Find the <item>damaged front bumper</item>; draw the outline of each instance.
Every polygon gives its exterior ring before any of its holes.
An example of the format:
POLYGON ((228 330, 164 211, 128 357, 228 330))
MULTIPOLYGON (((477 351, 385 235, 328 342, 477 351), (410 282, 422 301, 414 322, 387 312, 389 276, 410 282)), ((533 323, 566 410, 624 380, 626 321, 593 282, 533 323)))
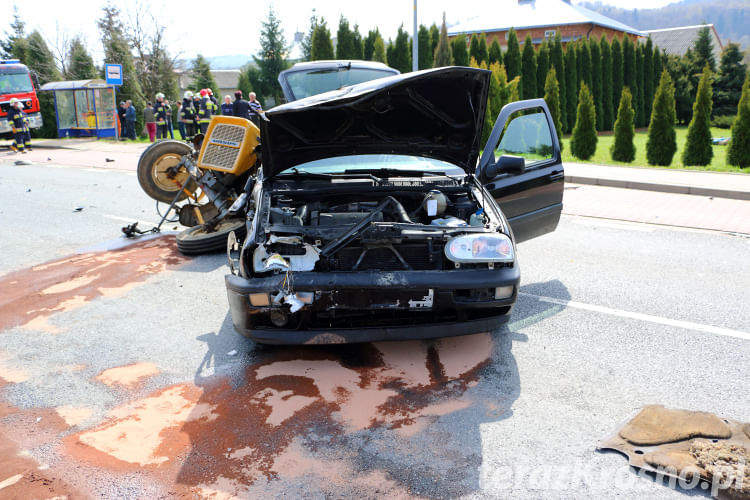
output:
POLYGON ((235 275, 226 275, 225 280, 233 322, 238 332, 261 343, 286 344, 348 343, 445 337, 492 331, 508 321, 512 307, 516 300, 520 274, 517 266, 499 268, 440 271, 338 272, 296 272, 293 276, 293 294, 305 304, 292 314, 290 307, 274 301, 274 297, 285 287, 285 274, 249 280, 235 275))

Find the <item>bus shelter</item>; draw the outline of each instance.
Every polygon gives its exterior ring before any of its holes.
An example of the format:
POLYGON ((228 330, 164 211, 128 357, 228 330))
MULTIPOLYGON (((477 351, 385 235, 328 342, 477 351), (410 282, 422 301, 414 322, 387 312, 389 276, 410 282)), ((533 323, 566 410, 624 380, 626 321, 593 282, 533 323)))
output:
POLYGON ((58 137, 117 137, 119 131, 114 87, 99 79, 86 80, 51 82, 43 85, 39 90, 54 92, 55 109, 58 137))

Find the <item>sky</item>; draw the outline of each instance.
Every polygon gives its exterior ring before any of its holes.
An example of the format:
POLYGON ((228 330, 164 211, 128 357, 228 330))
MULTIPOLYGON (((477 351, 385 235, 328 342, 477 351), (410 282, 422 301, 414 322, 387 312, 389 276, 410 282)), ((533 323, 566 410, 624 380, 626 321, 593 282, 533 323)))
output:
MULTIPOLYGON (((140 7, 149 9, 164 26, 170 53, 184 59, 193 59, 199 52, 208 57, 223 55, 254 54, 259 50, 258 42, 261 25, 272 5, 291 44, 295 31, 307 32, 313 5, 317 14, 325 18, 334 35, 342 13, 349 21, 351 26, 358 23, 361 33, 366 34, 368 30, 378 27, 386 40, 390 37, 394 38, 398 27, 403 23, 405 28, 411 32, 413 21, 413 0, 380 0, 373 2, 330 0, 316 0, 312 2, 297 0, 257 0, 253 2, 220 2, 217 10, 209 12, 204 1, 190 0, 122 0, 116 3, 126 21, 131 20, 140 7)), ((10 0, 18 9, 20 16, 26 23, 27 32, 37 29, 44 35, 53 50, 55 46, 62 46, 61 40, 80 35, 97 63, 101 63, 103 56, 96 23, 106 2, 99 0, 76 0, 74 10, 69 2, 54 0, 40 0, 30 1, 10 0)), ((418 4, 418 23, 428 25, 440 22, 445 11, 448 24, 454 24, 480 12, 486 1, 466 0, 459 2, 452 0, 421 0, 418 4)), ((657 8, 675 0, 601 0, 602 3, 629 8, 657 8)), ((488 0, 493 1, 515 1, 511 0, 488 0)))

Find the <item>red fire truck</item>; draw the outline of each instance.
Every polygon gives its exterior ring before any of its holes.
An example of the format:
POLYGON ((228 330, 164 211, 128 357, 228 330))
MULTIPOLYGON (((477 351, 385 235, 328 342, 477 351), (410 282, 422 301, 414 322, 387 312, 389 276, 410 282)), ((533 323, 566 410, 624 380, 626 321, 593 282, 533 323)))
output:
POLYGON ((12 138, 12 125, 8 120, 8 113, 11 98, 18 98, 24 104, 24 111, 27 115, 30 129, 34 129, 42 127, 42 117, 40 111, 40 106, 36 91, 35 79, 29 69, 18 60, 0 60, 0 138, 12 138))

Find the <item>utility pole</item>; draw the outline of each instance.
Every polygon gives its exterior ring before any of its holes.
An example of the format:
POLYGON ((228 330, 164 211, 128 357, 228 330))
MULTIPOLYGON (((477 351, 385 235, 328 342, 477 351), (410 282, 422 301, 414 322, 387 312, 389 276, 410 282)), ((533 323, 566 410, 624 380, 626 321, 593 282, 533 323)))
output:
POLYGON ((414 0, 413 25, 413 46, 412 67, 412 71, 418 71, 418 38, 417 15, 417 0, 414 0))

